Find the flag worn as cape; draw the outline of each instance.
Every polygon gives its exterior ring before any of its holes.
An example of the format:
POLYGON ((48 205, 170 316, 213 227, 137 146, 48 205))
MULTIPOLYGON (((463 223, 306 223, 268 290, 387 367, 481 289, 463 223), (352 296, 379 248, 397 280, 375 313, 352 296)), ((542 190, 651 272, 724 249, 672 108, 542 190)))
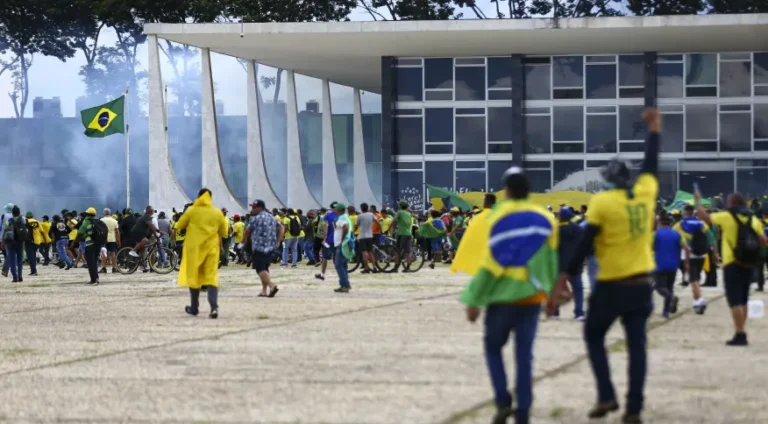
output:
POLYGON ((460 244, 451 267, 451 273, 462 272, 471 275, 476 275, 481 263, 478 259, 479 252, 483 252, 487 244, 487 227, 487 219, 490 213, 491 209, 487 209, 474 216, 464 233, 460 244))
POLYGON ((450 209, 456 207, 463 211, 468 211, 472 209, 472 205, 468 202, 460 197, 457 193, 437 187, 427 184, 429 198, 440 198, 442 201, 445 208, 450 209))
POLYGON ((125 132, 124 123, 124 96, 122 96, 108 103, 81 111, 81 121, 85 128, 84 134, 89 137, 100 138, 113 134, 125 132))
POLYGON ((427 239, 436 239, 445 237, 447 231, 436 228, 431 218, 420 225, 417 233, 418 235, 427 239))
POLYGON ((506 200, 495 206, 485 219, 485 225, 477 227, 484 240, 483 249, 474 253, 474 258, 481 266, 459 298, 461 302, 471 307, 485 307, 491 304, 512 303, 531 298, 541 294, 548 295, 551 291, 557 277, 558 267, 558 250, 559 237, 558 226, 553 217, 546 209, 527 200, 506 200))

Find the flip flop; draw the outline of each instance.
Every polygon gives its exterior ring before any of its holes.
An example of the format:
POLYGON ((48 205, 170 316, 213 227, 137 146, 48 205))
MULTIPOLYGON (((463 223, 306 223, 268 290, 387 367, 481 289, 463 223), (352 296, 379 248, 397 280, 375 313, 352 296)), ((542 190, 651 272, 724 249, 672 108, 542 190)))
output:
POLYGON ((271 291, 268 297, 273 298, 274 298, 277 293, 278 293, 279 289, 276 285, 271 291))
POLYGON ((268 297, 268 296, 262 293, 261 293, 256 297, 268 297))

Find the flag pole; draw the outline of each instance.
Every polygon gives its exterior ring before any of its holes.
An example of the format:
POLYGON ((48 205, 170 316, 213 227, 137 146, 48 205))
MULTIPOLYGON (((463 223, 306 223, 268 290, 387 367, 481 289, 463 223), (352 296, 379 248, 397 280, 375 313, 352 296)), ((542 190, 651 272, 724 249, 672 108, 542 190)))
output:
POLYGON ((130 208, 130 198, 131 200, 130 191, 130 141, 130 116, 128 112, 130 108, 129 93, 129 85, 127 85, 125 92, 125 152, 126 174, 126 208, 130 208))

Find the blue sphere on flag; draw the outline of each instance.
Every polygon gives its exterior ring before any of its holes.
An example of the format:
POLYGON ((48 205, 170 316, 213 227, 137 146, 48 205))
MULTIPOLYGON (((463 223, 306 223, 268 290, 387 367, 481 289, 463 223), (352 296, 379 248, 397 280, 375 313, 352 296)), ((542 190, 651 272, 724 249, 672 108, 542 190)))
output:
POLYGON ((102 128, 108 125, 110 116, 109 117, 109 113, 105 111, 100 114, 98 118, 98 123, 102 128))

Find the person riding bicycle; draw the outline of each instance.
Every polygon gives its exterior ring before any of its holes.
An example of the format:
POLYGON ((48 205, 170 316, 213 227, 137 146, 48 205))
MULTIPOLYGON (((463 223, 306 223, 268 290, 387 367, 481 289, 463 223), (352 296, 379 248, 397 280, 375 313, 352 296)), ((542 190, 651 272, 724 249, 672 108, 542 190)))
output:
MULTIPOLYGON (((148 243, 155 242, 159 236, 159 232, 153 221, 152 216, 154 213, 152 206, 148 206, 145 210, 145 214, 139 218, 134 226, 131 230, 134 240, 139 240, 134 249, 129 254, 134 257, 144 256, 144 249, 148 243)), ((148 272, 148 269, 144 269, 144 272, 148 272)))

